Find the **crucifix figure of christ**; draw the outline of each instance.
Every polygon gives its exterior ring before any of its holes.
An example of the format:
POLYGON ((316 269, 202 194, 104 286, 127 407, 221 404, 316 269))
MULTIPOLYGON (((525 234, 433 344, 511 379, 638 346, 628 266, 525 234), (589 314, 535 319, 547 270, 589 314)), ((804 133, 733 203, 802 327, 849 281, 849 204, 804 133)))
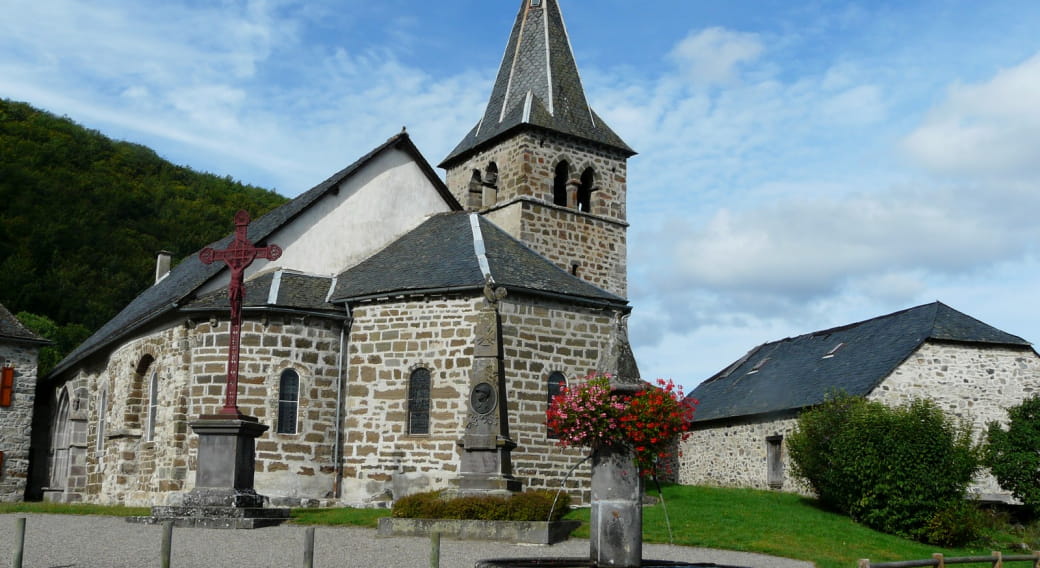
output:
POLYGON ((230 269, 231 277, 228 292, 231 313, 230 320, 230 334, 228 352, 227 375, 225 389, 225 403, 219 414, 241 417, 237 404, 240 342, 241 338, 242 304, 244 292, 243 274, 246 268, 258 257, 270 260, 277 260, 282 254, 281 248, 276 245, 257 247, 246 237, 250 218, 248 212, 241 210, 234 215, 236 228, 233 241, 223 250, 215 250, 208 247, 199 252, 199 259, 207 265, 215 261, 224 261, 230 269))

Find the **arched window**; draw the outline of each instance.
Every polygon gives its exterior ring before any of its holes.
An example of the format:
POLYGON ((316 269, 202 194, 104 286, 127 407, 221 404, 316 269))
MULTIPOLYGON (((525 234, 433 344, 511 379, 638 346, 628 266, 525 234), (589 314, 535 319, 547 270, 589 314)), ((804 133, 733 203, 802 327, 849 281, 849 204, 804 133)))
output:
POLYGON ((567 196, 567 183, 569 179, 569 164, 565 161, 561 161, 556 167, 553 188, 553 201, 554 205, 567 206, 568 201, 567 196))
MULTIPOLYGON (((547 382, 547 400, 550 405, 554 398, 560 394, 566 386, 566 379, 563 373, 554 370, 549 376, 547 382)), ((558 438, 558 433, 550 429, 547 429, 547 438, 554 439, 558 438)))
POLYGON ((69 466, 69 449, 70 445, 69 426, 69 420, 70 400, 67 388, 62 388, 59 398, 53 427, 52 446, 52 454, 50 462, 49 487, 53 489, 63 489, 66 485, 69 466))
POLYGON ((149 371, 153 369, 155 358, 152 354, 145 353, 141 358, 134 369, 133 375, 130 381, 130 386, 124 410, 124 422, 127 428, 135 429, 143 427, 147 431, 147 422, 142 423, 142 419, 146 418, 148 393, 145 389, 145 382, 151 376, 149 371))
POLYGON ((591 212, 591 199, 594 188, 595 176, 593 168, 589 167, 583 173, 581 177, 581 183, 578 190, 577 197, 577 201, 578 209, 583 212, 591 212))
POLYGON ((411 373, 408 388, 408 433, 414 435, 424 435, 429 434, 430 420, 429 416, 431 383, 429 370, 425 368, 417 368, 411 373))
POLYGON ((299 396, 299 374, 291 369, 286 369, 281 374, 279 385, 279 391, 277 433, 282 434, 297 434, 299 396))
POLYGON ((100 392, 97 410, 97 424, 95 449, 98 454, 104 453, 104 442, 106 434, 106 424, 108 401, 108 396, 107 385, 100 392))
POLYGON ((145 441, 152 441, 154 440, 158 402, 159 376, 157 371, 153 371, 149 382, 148 415, 146 426, 145 441))

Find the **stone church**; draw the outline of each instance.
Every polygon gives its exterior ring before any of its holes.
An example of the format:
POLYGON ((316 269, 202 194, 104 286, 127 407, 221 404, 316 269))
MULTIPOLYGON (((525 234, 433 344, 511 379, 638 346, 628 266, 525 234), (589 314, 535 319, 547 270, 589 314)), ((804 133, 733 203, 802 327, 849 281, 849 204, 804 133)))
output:
MULTIPOLYGON (((335 504, 377 506, 412 492, 440 488, 498 491, 571 487, 580 499, 587 467, 565 480, 565 473, 584 456, 580 451, 559 449, 544 425, 548 398, 574 377, 598 370, 638 378, 626 331, 626 161, 635 152, 589 107, 557 0, 522 0, 486 111, 439 166, 447 171, 445 184, 403 131, 317 186, 249 225, 249 240, 258 245, 278 244, 284 252, 277 260, 256 260, 246 272, 238 398, 240 410, 269 426, 256 445, 255 489, 280 504, 335 504)), ((188 423, 222 406, 229 338, 228 270, 222 263, 204 264, 195 252, 170 269, 170 256, 159 257, 155 283, 59 364, 47 378, 44 406, 51 415, 50 430, 33 433, 38 458, 29 498, 134 505, 163 505, 171 494, 193 489, 198 441, 188 423)), ((226 247, 230 236, 212 247, 226 247)))

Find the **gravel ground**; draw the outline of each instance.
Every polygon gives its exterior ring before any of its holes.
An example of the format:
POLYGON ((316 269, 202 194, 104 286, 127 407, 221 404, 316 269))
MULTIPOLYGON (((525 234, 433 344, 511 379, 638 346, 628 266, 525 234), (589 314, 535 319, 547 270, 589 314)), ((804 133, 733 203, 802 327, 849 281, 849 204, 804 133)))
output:
MULTIPOLYGON (((160 565, 162 527, 129 523, 121 518, 105 517, 26 514, 8 514, 0 516, 0 566, 8 565, 13 554, 16 518, 27 517, 23 568, 121 568, 156 567, 160 565)), ((302 566, 305 527, 287 525, 253 530, 174 529, 171 566, 175 568, 216 567, 282 568, 302 566)), ((430 567, 430 539, 417 537, 378 538, 374 529, 316 527, 314 567, 318 568, 387 567, 430 567)), ((572 540, 551 546, 520 545, 483 541, 460 541, 444 539, 441 544, 440 567, 445 568, 472 568, 477 560, 492 558, 545 557, 550 556, 581 557, 589 555, 588 540, 572 540)), ((756 554, 662 545, 644 545, 644 558, 760 568, 813 568, 811 563, 756 554)))

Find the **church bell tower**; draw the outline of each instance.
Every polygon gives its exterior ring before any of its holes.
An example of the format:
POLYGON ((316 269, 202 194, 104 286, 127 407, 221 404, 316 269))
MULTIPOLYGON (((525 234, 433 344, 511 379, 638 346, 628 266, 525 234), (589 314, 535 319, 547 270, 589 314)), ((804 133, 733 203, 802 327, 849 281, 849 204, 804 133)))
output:
POLYGON ((467 210, 479 212, 525 244, 574 275, 622 297, 627 297, 626 257, 626 191, 627 159, 635 153, 588 105, 557 0, 522 0, 487 107, 482 118, 439 166, 447 170, 447 186, 467 210))

